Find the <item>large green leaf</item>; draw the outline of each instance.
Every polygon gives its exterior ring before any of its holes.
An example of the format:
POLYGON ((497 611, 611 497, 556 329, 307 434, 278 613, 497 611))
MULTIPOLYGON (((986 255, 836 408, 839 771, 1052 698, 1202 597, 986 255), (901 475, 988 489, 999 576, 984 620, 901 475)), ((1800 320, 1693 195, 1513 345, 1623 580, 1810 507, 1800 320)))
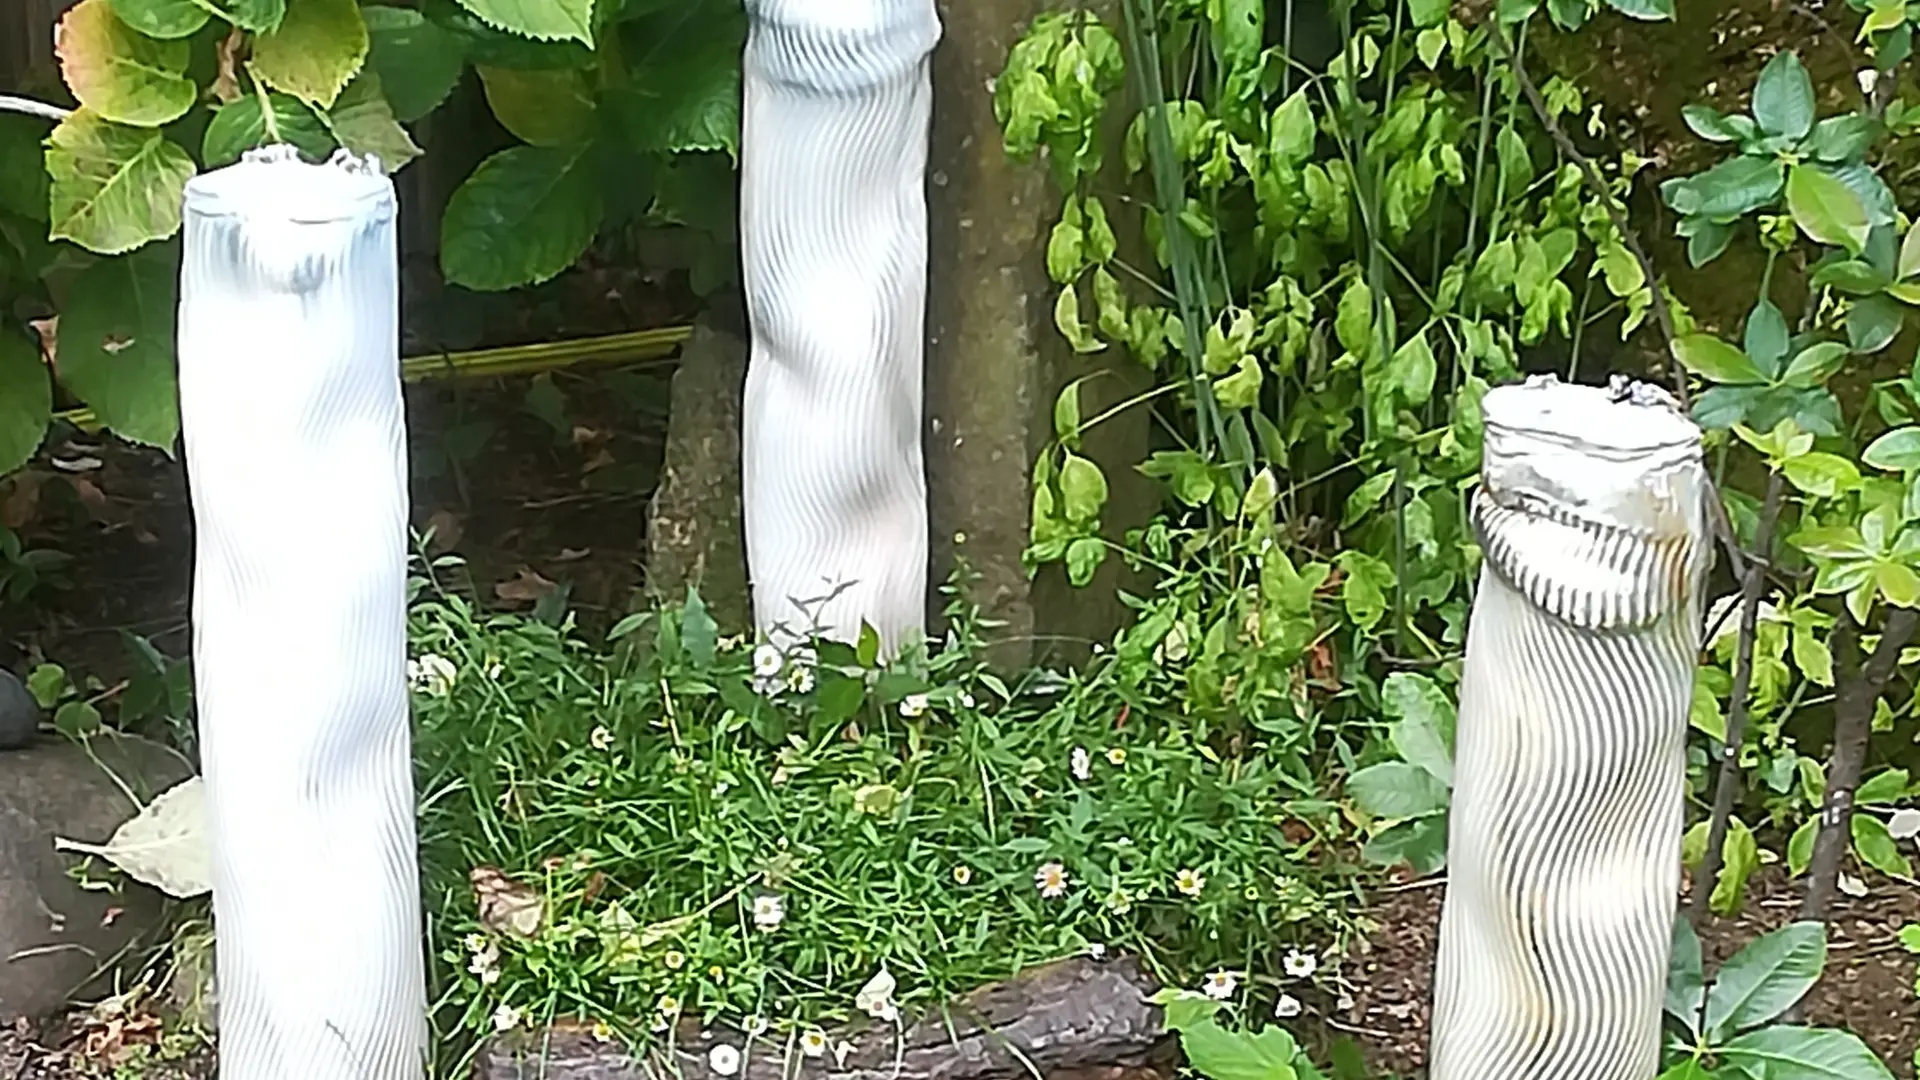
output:
POLYGON ((590 47, 594 43, 592 14, 593 0, 459 0, 460 5, 491 27, 538 40, 575 40, 590 47))
POLYGON ((171 451, 179 429, 175 367, 175 318, 177 307, 178 253, 174 245, 157 245, 123 257, 99 260, 77 278, 60 314, 58 364, 62 383, 88 405, 108 428, 127 440, 171 451))
POLYGON ((1765 133, 1797 140, 1806 136, 1812 129, 1816 110, 1816 99, 1811 79, 1797 56, 1791 50, 1779 52, 1763 69, 1755 86, 1752 105, 1754 116, 1765 133))
POLYGON ((1397 671, 1386 678, 1381 687, 1383 706, 1393 722, 1390 732, 1394 746, 1404 760, 1423 769, 1442 784, 1450 786, 1452 781, 1452 742, 1455 719, 1454 707, 1438 687, 1427 677, 1397 671))
POLYGON ((418 0, 417 9, 427 20, 457 37, 469 62, 494 66, 539 69, 559 67, 586 68, 596 66, 595 53, 590 47, 576 40, 540 41, 506 32, 488 25, 454 0, 418 0))
POLYGON ((1862 456, 1863 462, 1873 467, 1893 471, 1920 470, 1920 427, 1907 426, 1888 431, 1877 438, 1867 447, 1862 456))
POLYGON ((367 66, 379 74, 381 86, 396 119, 408 124, 429 114, 445 100, 459 80, 465 64, 465 40, 412 9, 371 4, 360 9, 371 39, 367 66))
POLYGON ((1777 374, 1788 349, 1790 332, 1783 314, 1769 299, 1762 297, 1749 314, 1746 322, 1743 343, 1745 352, 1764 375, 1771 378, 1777 374))
POLYGON ((310 159, 324 160, 334 148, 335 142, 309 106, 290 95, 273 92, 267 94, 264 108, 259 94, 246 94, 220 107, 208 125, 203 138, 202 159, 207 167, 212 168, 236 162, 248 150, 271 143, 291 143, 310 159))
POLYGON ((108 0, 82 0, 63 16, 56 31, 56 48, 64 81, 80 103, 97 115, 113 122, 152 128, 171 122, 186 113, 196 99, 197 89, 186 73, 191 58, 188 44, 182 41, 162 41, 140 34, 118 18, 108 0))
POLYGON ((1666 1013, 1680 1022, 1693 1040, 1697 1041, 1706 984, 1701 943, 1693 927, 1683 916, 1675 920, 1672 939, 1672 951, 1664 1007, 1666 1013))
POLYGON ((1764 383, 1766 379, 1752 359, 1739 349, 1710 334, 1696 333, 1679 338, 1671 345, 1674 356, 1686 369, 1715 383, 1740 385, 1764 383))
POLYGON ((1892 1080, 1892 1072, 1856 1035, 1846 1030, 1775 1025, 1738 1036, 1719 1049, 1725 1063, 1739 1068, 1747 1075, 1773 1080, 1892 1080))
POLYGON ((45 158, 50 186, 51 238, 69 239, 100 254, 117 254, 175 234, 181 223, 181 197, 196 168, 186 151, 157 132, 110 123, 84 108, 73 113, 52 132, 45 158))
POLYGON ((393 174, 422 153, 397 120, 384 94, 380 76, 373 69, 363 69, 341 93, 330 110, 323 114, 322 121, 339 144, 356 154, 376 158, 385 172, 393 174))
POLYGON ((188 38, 205 26, 212 16, 212 10, 206 0, 111 0, 113 10, 128 26, 150 37, 160 39, 188 38))
POLYGON ((1366 767, 1353 774, 1347 782, 1347 791, 1357 806, 1370 815, 1382 818, 1409 818, 1433 813, 1447 808, 1451 796, 1447 786, 1425 769, 1407 762, 1387 761, 1366 767))
POLYGON ((442 218, 441 264, 448 282, 479 291, 498 290, 549 280, 574 263, 586 249, 599 229, 603 211, 602 197, 583 150, 516 147, 488 157, 454 193, 442 218))
POLYGON ((740 120, 740 65, 746 25, 738 5, 699 0, 621 26, 621 38, 632 41, 638 58, 630 61, 631 78, 609 101, 619 130, 631 148, 644 151, 722 150, 737 154, 740 120))
POLYGON ((1770 1021, 1799 1001, 1818 980, 1826 962, 1826 928, 1818 922, 1797 922, 1758 938, 1721 966, 1709 993, 1705 1019, 1708 1035, 1718 1038, 1770 1021))
POLYGON ((1864 354, 1876 353, 1890 345, 1901 329, 1904 319, 1904 307, 1885 295, 1858 298, 1849 305, 1845 322, 1850 347, 1855 353, 1864 354))
POLYGON ((1851 831, 1854 850, 1862 862, 1886 874, 1903 878, 1912 877, 1912 866, 1891 834, 1885 822, 1869 813, 1857 812, 1851 816, 1851 831))
POLYGON ((1209 1080, 1297 1080, 1293 1064, 1298 1048, 1292 1037, 1280 1027, 1269 1027, 1257 1032, 1229 1031, 1210 1018, 1187 1025, 1180 1033, 1181 1046, 1192 1069, 1209 1080))
POLYGON ((1436 813, 1398 822, 1371 838, 1362 848, 1362 857, 1372 863, 1390 867, 1405 863, 1417 876, 1436 872, 1445 866, 1448 835, 1447 815, 1436 813))
POLYGON ((286 15, 288 0, 231 0, 227 10, 233 22, 241 28, 256 33, 268 33, 277 28, 286 15))
POLYGON ((1867 212, 1860 200, 1846 184, 1815 167, 1797 165, 1789 168, 1786 186, 1788 205, 1794 221, 1806 235, 1817 242, 1845 248, 1857 256, 1865 247, 1870 229, 1867 212))
POLYGON ((489 107, 500 124, 520 140, 534 146, 563 147, 587 142, 595 131, 597 104, 584 72, 573 69, 519 69, 484 66, 477 68, 489 107))
POLYGON ((1778 161, 1741 154, 1722 162, 1702 173, 1665 182, 1661 189, 1669 204, 1683 216, 1717 220, 1729 220, 1770 205, 1778 198, 1784 183, 1784 170, 1778 161))
POLYGON ((323 109, 331 107, 337 97, 362 66, 370 49, 369 31, 354 0, 292 0, 285 16, 276 30, 258 37, 253 45, 252 70, 270 86, 323 109))
POLYGON ((25 337, 9 328, 0 327, 0 476, 13 471, 29 460, 43 441, 50 421, 52 393, 47 371, 37 348, 25 337))
POLYGON ((0 112, 0 210, 43 223, 48 216, 48 179, 44 165, 42 146, 51 126, 46 120, 15 113, 0 112))

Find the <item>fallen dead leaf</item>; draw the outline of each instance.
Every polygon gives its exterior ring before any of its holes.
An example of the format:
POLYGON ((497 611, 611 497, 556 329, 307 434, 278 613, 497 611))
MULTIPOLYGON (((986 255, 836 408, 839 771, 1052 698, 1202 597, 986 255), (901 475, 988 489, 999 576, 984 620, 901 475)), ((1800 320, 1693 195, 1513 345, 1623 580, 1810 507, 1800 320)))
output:
POLYGON ((524 565, 518 571, 515 578, 496 584, 494 591, 497 598, 510 603, 533 604, 558 588, 556 584, 524 565))
POLYGON ((463 519, 451 511, 443 508, 434 511, 427 520, 426 527, 429 534, 429 550, 436 554, 443 553, 456 547, 464 535, 463 519))
POLYGON ((496 931, 530 939, 538 934, 545 920, 545 904, 543 898, 531 888, 514 881, 496 867, 481 865, 470 870, 470 881, 481 923, 496 931))
POLYGON ((41 319, 29 320, 28 324, 36 333, 39 339, 43 360, 50 367, 57 369, 58 325, 59 317, 55 315, 41 319))

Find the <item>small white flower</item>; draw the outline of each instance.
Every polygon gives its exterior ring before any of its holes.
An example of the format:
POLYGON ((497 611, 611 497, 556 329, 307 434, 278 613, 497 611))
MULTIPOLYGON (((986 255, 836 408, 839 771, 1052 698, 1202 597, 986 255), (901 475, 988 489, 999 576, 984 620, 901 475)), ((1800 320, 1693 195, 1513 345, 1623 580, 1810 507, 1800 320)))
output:
POLYGON ((973 874, 972 869, 963 863, 953 867, 952 876, 955 883, 964 886, 971 882, 973 874))
POLYGON ((959 696, 958 702, 964 709, 972 709, 976 707, 976 700, 970 692, 962 691, 959 696))
POLYGON ((1282 992, 1275 1006, 1275 1016, 1283 1019, 1299 1016, 1303 1010, 1303 1005, 1297 998, 1290 994, 1282 992))
POLYGON ((1216 1000, 1224 1001, 1233 997, 1238 987, 1238 979, 1234 973, 1224 970, 1217 970, 1207 977, 1203 990, 1206 995, 1216 1000))
POLYGON ((803 666, 797 664, 789 670, 787 678, 787 687, 796 694, 805 694, 811 691, 815 684, 815 675, 811 665, 803 666))
POLYGON ((1120 747, 1108 748, 1104 755, 1109 764, 1115 767, 1121 767, 1125 765, 1127 758, 1127 751, 1120 747))
POLYGON ((1897 840, 1913 839, 1920 836, 1920 809, 1904 808, 1894 812, 1888 823, 1889 833, 1897 840))
POLYGON ((605 751, 611 746, 613 739, 611 732, 605 726, 597 726, 592 729, 589 738, 590 745, 596 750, 605 751))
POLYGON ((686 964, 686 955, 678 950, 670 949, 663 956, 663 962, 669 970, 678 970, 686 964))
POLYGON ((708 1055, 708 1064, 711 1071, 719 1076, 732 1076, 738 1072, 741 1064, 741 1054, 737 1048, 725 1043, 718 1043, 711 1048, 708 1055))
POLYGON ((855 1006, 875 1019, 891 1022, 897 1017, 897 1009, 893 1001, 893 994, 897 986, 896 980, 883 965, 855 995, 855 1006))
POLYGON ((1070 771, 1075 780, 1083 782, 1090 780, 1091 776, 1091 758, 1088 750, 1084 747, 1075 747, 1072 751, 1070 757, 1070 771))
POLYGON ((491 946, 491 941, 488 936, 480 933, 471 933, 464 938, 463 942, 467 950, 471 953, 478 954, 487 950, 491 946))
POLYGON ((457 669, 452 662, 436 654, 427 654, 416 660, 409 660, 407 666, 408 680, 415 688, 431 696, 444 696, 449 693, 457 675, 457 669))
POLYGON ((1048 862, 1037 869, 1035 876, 1035 883, 1043 898, 1053 899, 1062 896, 1067 892, 1071 876, 1060 862, 1048 862))
POLYGON ((1123 916, 1130 913, 1132 905, 1132 899, 1124 890, 1116 887, 1108 898, 1108 906, 1111 913, 1117 916, 1123 916))
POLYGON ((1104 960, 1108 952, 1107 946, 1103 943, 1091 943, 1088 947, 1088 953, 1089 957, 1095 960, 1104 960))
POLYGON ((487 666, 485 672, 487 678, 491 681, 498 681, 504 672, 504 666, 499 660, 493 660, 487 666))
POLYGON ((805 1056, 811 1058, 820 1058, 829 1050, 829 1042, 824 1032, 818 1029, 809 1029, 800 1036, 799 1043, 800 1049, 805 1056))
POLYGON ((780 896, 772 894, 762 894, 753 901, 752 909, 753 921, 758 928, 764 931, 772 931, 778 928, 784 920, 785 914, 784 902, 780 896))
POLYGON ((492 1021, 494 1028, 497 1032, 506 1032, 520 1025, 524 1016, 519 1009, 509 1004, 503 1004, 498 1007, 493 1015, 492 1021))
POLYGON ((1876 88, 1879 78, 1879 72, 1873 68, 1863 68, 1856 73, 1857 82, 1863 95, 1871 96, 1876 88))
POLYGON ((850 1042, 843 1040, 832 1046, 832 1052, 836 1063, 836 1067, 843 1068, 853 1048, 850 1042))
POLYGON ((1311 977, 1317 969, 1317 958, 1311 953, 1295 948, 1290 948, 1283 957, 1283 969, 1290 978, 1303 979, 1311 977))
POLYGON ((784 665, 784 659, 776 646, 769 643, 759 645, 753 652, 753 670, 755 675, 764 678, 773 678, 780 674, 784 665))
POLYGON ((1155 665, 1166 663, 1178 663, 1186 659, 1188 655, 1187 631, 1184 623, 1174 623, 1154 652, 1155 665))
POLYGON ((923 693, 916 693, 905 696, 899 704, 899 711, 902 716, 908 718, 915 718, 923 716, 928 711, 929 703, 928 695, 923 693))
POLYGON ((1177 873, 1175 881, 1176 887, 1179 892, 1190 897, 1198 897, 1204 891, 1206 880, 1204 874, 1190 868, 1184 868, 1177 873))
POLYGON ((745 1033, 750 1037, 756 1037, 765 1033, 769 1027, 769 1022, 762 1016, 757 1015, 747 1020, 744 1026, 745 1033))

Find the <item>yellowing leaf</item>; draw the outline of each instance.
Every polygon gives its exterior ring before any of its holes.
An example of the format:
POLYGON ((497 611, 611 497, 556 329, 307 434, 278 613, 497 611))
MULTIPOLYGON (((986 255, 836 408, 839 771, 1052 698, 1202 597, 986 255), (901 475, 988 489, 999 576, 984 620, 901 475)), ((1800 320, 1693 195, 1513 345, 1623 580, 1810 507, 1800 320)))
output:
POLYGON ((323 109, 331 108, 339 94, 362 66, 369 50, 369 34, 355 0, 293 0, 277 29, 261 36, 254 43, 252 67, 256 75, 269 85, 323 109))
POLYGON ((157 127, 177 119, 189 110, 198 94, 193 83, 185 74, 191 56, 188 44, 181 41, 159 41, 139 33, 118 18, 108 0, 82 0, 62 17, 55 32, 55 48, 66 84, 83 106, 107 120, 142 127, 157 127))
POLYGON ((392 174, 420 155, 421 151, 398 121, 383 93, 379 74, 366 68, 350 82, 323 118, 339 144, 356 154, 376 158, 385 172, 392 174))
POLYGON ((521 140, 534 146, 565 146, 585 142, 594 131, 596 104, 582 73, 574 69, 527 70, 482 66, 477 68, 490 109, 503 127, 521 140))
POLYGON ((458 0, 461 6, 491 27, 538 40, 576 40, 589 46, 593 45, 592 0, 458 0))
POLYGON ((172 235, 180 228, 183 191, 196 168, 185 150, 159 133, 111 123, 83 107, 54 128, 46 154, 46 166, 50 179, 51 239, 69 239, 99 254, 117 254, 172 235))
POLYGON ((1808 237, 1820 243, 1843 247, 1856 256, 1863 250, 1870 228, 1866 209, 1856 194, 1843 182, 1812 166, 1796 165, 1789 170, 1786 186, 1787 200, 1792 219, 1808 237))
POLYGON ((195 775, 161 794, 130 820, 122 824, 105 844, 95 845, 56 837, 56 849, 100 857, 135 879, 177 898, 192 898, 212 891, 212 865, 207 835, 203 782, 195 775))

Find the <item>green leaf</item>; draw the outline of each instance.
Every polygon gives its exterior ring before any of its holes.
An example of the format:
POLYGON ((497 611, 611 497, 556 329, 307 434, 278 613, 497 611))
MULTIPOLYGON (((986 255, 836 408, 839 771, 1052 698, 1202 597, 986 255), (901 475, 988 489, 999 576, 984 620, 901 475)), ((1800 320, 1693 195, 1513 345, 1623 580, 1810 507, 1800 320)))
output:
POLYGON ((48 212, 48 179, 44 164, 43 144, 51 125, 45 120, 16 113, 0 112, 0 210, 32 221, 45 222, 48 212))
POLYGON ((1344 290, 1337 304, 1335 327, 1336 337, 1342 347, 1356 356, 1363 357, 1374 347, 1372 297, 1370 287, 1357 276, 1344 290))
POLYGON ((260 94, 247 94, 221 106, 208 124, 203 137, 202 158, 207 167, 212 168, 237 162, 245 151, 273 142, 291 143, 310 159, 324 160, 335 148, 335 141, 309 106, 290 95, 273 92, 266 95, 267 107, 263 111, 260 94))
POLYGON ((1902 243, 1898 256, 1897 277, 1905 279, 1920 273, 1920 222, 1917 222, 1908 232, 1902 243))
POLYGON ((1816 125, 1808 141, 1807 149, 1818 160, 1830 163, 1839 163, 1858 159, 1865 154, 1880 133, 1880 124, 1868 114, 1855 113, 1825 118, 1816 125))
POLYGON ((1784 185, 1785 171, 1776 160, 1740 155, 1722 162, 1702 173, 1663 184, 1662 191, 1671 206, 1685 217, 1721 220, 1729 220, 1774 204, 1784 185))
POLYGON ((1779 362, 1785 358, 1789 345, 1790 332, 1783 314, 1771 301, 1763 297, 1756 303, 1745 323, 1744 350, 1761 372, 1769 379, 1779 372, 1779 362))
POLYGON ((171 453, 179 428, 175 371, 175 317, 177 306, 178 252, 171 245, 150 247, 124 257, 98 260, 77 278, 60 314, 59 367, 62 383, 85 403, 108 428, 125 439, 171 453))
POLYGON ((1105 347, 1104 343, 1098 340, 1080 318, 1078 293, 1072 283, 1063 286, 1056 300, 1053 314, 1056 328, 1077 353, 1086 354, 1099 351, 1105 347))
POLYGON ((1079 537, 1067 544, 1064 556, 1069 582, 1073 587, 1082 588, 1089 584, 1106 556, 1108 549, 1106 543, 1097 537, 1079 537))
POLYGON ((442 220, 441 263, 448 282, 479 291, 496 291, 549 280, 573 264, 590 245, 601 224, 603 208, 601 191, 581 149, 515 147, 488 157, 452 195, 442 220))
POLYGON ((1407 763, 1417 766, 1443 785, 1450 786, 1452 781, 1452 733, 1455 721, 1453 707, 1430 679, 1409 673, 1397 672, 1388 676, 1382 685, 1381 693, 1386 712, 1393 722, 1390 732, 1395 749, 1407 763))
POLYGON ((1677 339, 1672 346, 1673 355, 1686 369, 1715 383, 1744 385, 1765 383, 1766 378, 1753 361, 1742 351, 1710 334, 1696 333, 1677 339))
POLYGON ((0 476, 10 473, 24 465, 42 444, 49 425, 52 405, 52 391, 49 377, 39 351, 27 338, 9 328, 0 327, 0 476))
POLYGON ((367 67, 349 83, 323 118, 334 139, 354 154, 377 158, 385 172, 393 174, 420 155, 421 151, 397 120, 385 95, 379 73, 367 67))
POLYGON ((368 68, 377 73, 396 120, 408 124, 431 113, 446 99, 459 80, 465 64, 465 47, 462 38, 410 9, 372 4, 361 9, 369 34, 368 68))
POLYGON ((1867 212, 1860 200, 1846 184, 1814 167, 1795 165, 1788 170, 1786 189, 1789 209, 1794 221, 1806 235, 1817 242, 1842 247, 1857 256, 1864 249, 1870 229, 1867 212))
POLYGON ((1810 284, 1816 288, 1832 287, 1849 294, 1859 296, 1877 293, 1891 284, 1886 277, 1866 262, 1854 259, 1835 259, 1820 266, 1811 277, 1810 284))
POLYGON ((1754 90, 1752 108, 1755 119, 1767 134, 1798 140, 1805 137, 1813 126, 1816 108, 1816 100, 1811 79, 1797 56, 1791 51, 1781 51, 1763 68, 1754 90))
POLYGON ((1862 454, 1862 461, 1872 467, 1890 471, 1901 471, 1920 470, 1920 427, 1908 426, 1888 431, 1874 440, 1862 454))
POLYGON ((149 37, 164 40, 190 37, 207 24, 212 14, 210 7, 202 0, 111 0, 113 11, 127 26, 149 37))
POLYGON ((1402 403, 1409 408, 1418 408, 1430 398, 1436 376, 1436 361, 1423 329, 1399 348, 1392 357, 1391 366, 1392 379, 1402 403))
POLYGON ((1210 1080, 1297 1080, 1293 1065, 1298 1049, 1293 1039, 1284 1029, 1270 1026, 1257 1033, 1227 1031, 1211 1018, 1191 1025, 1180 1033, 1181 1045, 1190 1067, 1210 1080))
POLYGON ((592 11, 594 0, 459 0, 461 6, 493 28, 542 41, 574 40, 590 47, 594 45, 592 11))
POLYGON ((1347 793, 1361 810, 1374 817, 1396 819, 1417 817, 1445 810, 1450 802, 1450 791, 1447 785, 1426 769, 1405 761, 1387 761, 1365 767, 1352 775, 1346 785, 1347 793))
POLYGON ((1812 388, 1822 386, 1839 371, 1848 354, 1848 347, 1836 342, 1823 342, 1809 346, 1795 356, 1780 379, 1781 384, 1797 388, 1812 388))
POLYGON ((1797 876, 1805 873, 1810 863, 1813 848, 1817 838, 1819 822, 1817 818, 1811 818, 1798 827, 1790 837, 1787 847, 1786 856, 1790 875, 1797 876))
POLYGON ((1839 1029, 1776 1025, 1739 1035, 1718 1050, 1726 1064, 1744 1069, 1747 1075, 1762 1076, 1769 1080, 1892 1080, 1892 1072, 1853 1032, 1839 1029))
POLYGON ((230 0, 227 10, 234 24, 245 30, 256 33, 268 33, 277 28, 285 17, 288 0, 230 0))
POLYGON ((99 254, 117 254, 174 234, 180 227, 183 192, 196 167, 186 151, 157 132, 114 124, 83 108, 72 114, 53 130, 44 159, 50 179, 51 239, 69 239, 99 254))
POLYGON ((1851 818, 1851 832, 1854 850, 1861 862, 1891 876, 1904 878, 1911 877, 1913 868, 1882 820, 1869 813, 1855 812, 1851 818))
POLYGON ((1672 938, 1671 958, 1664 1007, 1666 1013, 1681 1022, 1692 1041, 1698 1041, 1698 1028, 1706 986, 1701 942, 1692 926, 1683 916, 1675 919, 1672 938))
POLYGON ((1848 309, 1845 324, 1851 350, 1859 355, 1876 353, 1887 347, 1898 335, 1904 319, 1904 310, 1900 304, 1884 296, 1868 296, 1854 301, 1848 309))
POLYGON ((583 72, 571 69, 528 70, 481 66, 477 69, 490 110, 503 127, 522 141, 535 146, 562 147, 586 142, 595 131, 596 102, 583 72))
POLYGON ((1076 214, 1066 214, 1051 229, 1046 250, 1046 264, 1049 276, 1054 282, 1064 285, 1073 281, 1085 266, 1083 229, 1076 214))
POLYGON ((257 37, 253 45, 251 68, 264 83, 322 109, 328 109, 363 65, 370 49, 369 31, 354 0, 292 0, 286 16, 275 30, 257 37))
POLYGON ((1316 127, 1307 88, 1303 85, 1276 108, 1271 119, 1269 139, 1269 149, 1272 156, 1289 165, 1299 166, 1311 158, 1315 141, 1316 127))
POLYGON ((1415 875, 1424 875, 1436 872, 1445 865, 1447 838, 1447 818, 1445 814, 1435 813, 1398 822, 1371 838, 1362 848, 1362 857, 1372 863, 1385 866, 1407 865, 1415 875))
POLYGON ((703 2, 689 16, 675 9, 660 17, 661 27, 647 38, 650 47, 628 58, 629 77, 623 86, 603 100, 631 149, 648 151, 723 150, 730 155, 738 154, 741 93, 741 55, 745 37, 745 19, 740 5, 703 2))
POLYGON ((1861 480, 1860 474, 1852 462, 1841 456, 1824 452, 1811 452, 1787 460, 1782 466, 1782 473, 1791 484, 1803 493, 1819 498, 1836 498, 1859 487, 1861 480))
POLYGON ((1797 922, 1757 938, 1719 968, 1710 992, 1705 1019, 1708 1037, 1718 1039, 1732 1033, 1769 1022, 1800 1000, 1819 979, 1826 961, 1826 933, 1824 925, 1816 922, 1797 922))
POLYGON ((1425 28, 1438 26, 1445 20, 1450 8, 1449 0, 1409 0, 1408 13, 1415 27, 1425 28))
POLYGON ((1058 480, 1062 498, 1062 509, 1068 522, 1086 527, 1096 521, 1108 498, 1108 483, 1100 467, 1087 458, 1068 452, 1064 452, 1058 480))
POLYGON ((63 16, 56 30, 56 49, 64 81, 82 106, 106 120, 139 127, 157 127, 181 117, 192 107, 198 91, 186 72, 190 59, 189 45, 182 41, 162 41, 140 34, 119 19, 108 0, 82 0, 63 16))
POLYGON ((1609 6, 1627 17, 1644 21, 1655 21, 1672 20, 1675 16, 1673 0, 1608 0, 1609 6))
POLYGON ((1754 125, 1747 117, 1736 115, 1730 116, 1722 114, 1710 107, 1699 105, 1687 105, 1682 108, 1682 117, 1689 128, 1702 138, 1712 142, 1737 142, 1753 134, 1754 125))

